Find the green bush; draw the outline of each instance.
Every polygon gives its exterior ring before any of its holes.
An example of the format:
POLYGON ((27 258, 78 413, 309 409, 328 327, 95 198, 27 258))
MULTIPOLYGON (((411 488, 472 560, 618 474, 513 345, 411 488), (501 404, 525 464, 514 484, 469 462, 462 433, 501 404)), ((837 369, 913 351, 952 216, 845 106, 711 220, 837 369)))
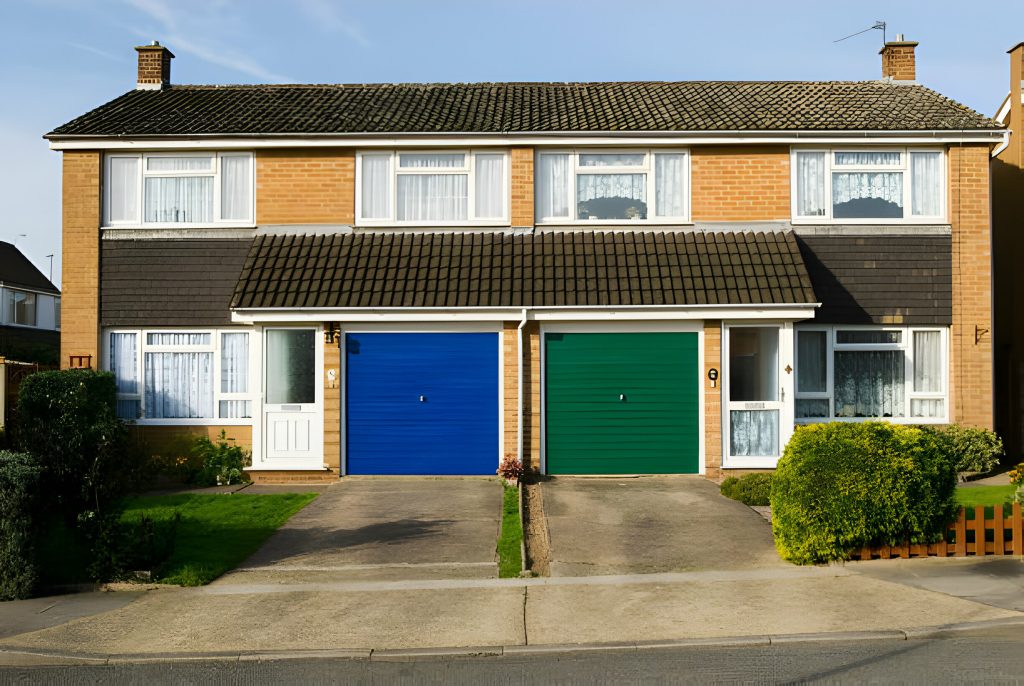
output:
POLYGON ((192 455, 196 460, 201 461, 202 467, 196 477, 196 482, 204 486, 227 485, 242 483, 247 478, 243 468, 249 465, 250 455, 242 448, 229 442, 226 432, 222 430, 216 442, 212 441, 206 436, 199 437, 194 444, 192 450, 192 455))
POLYGON ((38 372, 25 379, 19 390, 16 444, 21 451, 33 454, 43 469, 43 490, 55 508, 72 527, 81 513, 88 511, 103 513, 113 508, 118 498, 133 485, 136 467, 128 457, 126 428, 115 414, 115 380, 111 373, 77 370, 38 372))
POLYGON ((125 517, 119 514, 108 514, 98 515, 92 511, 81 514, 79 528, 90 543, 90 560, 87 568, 88 578, 98 582, 112 581, 130 577, 133 572, 157 570, 170 556, 173 551, 181 516, 176 512, 170 519, 155 519, 146 515, 135 517, 125 517))
POLYGON ((0 451, 0 601, 30 597, 37 584, 39 575, 36 555, 35 544, 39 529, 39 502, 41 467, 29 454, 0 451))
POLYGON ((777 549, 784 558, 801 565, 843 559, 852 551, 864 546, 910 543, 927 543, 942 539, 946 525, 955 518, 956 469, 932 431, 880 422, 850 423, 836 422, 798 427, 779 462, 771 487, 772 525, 777 549))
POLYGON ((772 480, 771 474, 765 473, 754 473, 738 477, 727 477, 720 486, 720 491, 724 496, 741 502, 749 506, 765 506, 769 505, 772 480))
POLYGON ((972 472, 987 473, 997 466, 1004 452, 1003 443, 995 432, 984 429, 953 424, 945 427, 921 427, 934 435, 941 448, 952 460, 958 472, 972 472))

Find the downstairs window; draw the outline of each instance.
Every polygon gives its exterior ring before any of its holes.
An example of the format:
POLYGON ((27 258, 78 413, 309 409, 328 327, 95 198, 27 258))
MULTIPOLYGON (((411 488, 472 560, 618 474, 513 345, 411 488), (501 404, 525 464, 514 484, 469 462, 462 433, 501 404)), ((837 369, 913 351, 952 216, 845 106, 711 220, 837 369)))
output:
POLYGON ((798 328, 796 332, 796 421, 805 423, 814 421, 883 419, 905 423, 945 422, 948 413, 946 348, 947 328, 868 328, 810 326, 798 328))

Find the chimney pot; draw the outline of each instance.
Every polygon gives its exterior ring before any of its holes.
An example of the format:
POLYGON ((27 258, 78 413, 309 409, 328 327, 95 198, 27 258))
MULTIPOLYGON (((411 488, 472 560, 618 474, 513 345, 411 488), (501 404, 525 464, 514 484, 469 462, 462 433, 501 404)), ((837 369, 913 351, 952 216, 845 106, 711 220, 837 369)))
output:
POLYGON ((897 35, 895 41, 886 42, 880 52, 882 59, 882 78, 897 81, 916 81, 915 47, 919 44, 913 41, 905 41, 902 33, 897 35))
POLYGON ((159 41, 154 40, 148 45, 134 47, 138 54, 137 89, 152 90, 159 90, 170 85, 171 61, 174 57, 170 50, 160 45, 159 41))

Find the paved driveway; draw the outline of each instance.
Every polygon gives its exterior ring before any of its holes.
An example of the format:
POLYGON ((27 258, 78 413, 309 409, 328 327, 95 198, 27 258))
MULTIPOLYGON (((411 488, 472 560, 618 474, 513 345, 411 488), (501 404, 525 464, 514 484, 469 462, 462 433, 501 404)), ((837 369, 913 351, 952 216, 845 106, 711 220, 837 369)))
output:
POLYGON ((500 519, 502 489, 496 479, 468 478, 348 478, 329 488, 271 537, 266 544, 237 570, 223 577, 217 584, 331 582, 350 581, 497 577, 495 548, 500 519))
POLYGON ((551 576, 573 576, 709 570, 731 570, 786 566, 775 551, 769 524, 749 507, 720 495, 717 485, 700 477, 589 478, 558 477, 542 483, 544 507, 549 529, 551 576))

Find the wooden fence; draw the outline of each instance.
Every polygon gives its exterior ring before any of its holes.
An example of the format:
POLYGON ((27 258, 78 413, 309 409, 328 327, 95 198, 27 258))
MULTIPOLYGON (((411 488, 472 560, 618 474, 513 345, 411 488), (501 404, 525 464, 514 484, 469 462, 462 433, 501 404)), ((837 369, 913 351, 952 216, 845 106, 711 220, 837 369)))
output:
POLYGON ((928 544, 910 544, 865 548, 852 554, 850 558, 859 560, 921 557, 954 557, 997 555, 1024 556, 1024 522, 1021 503, 1013 503, 1008 514, 1002 505, 991 507, 994 516, 986 518, 986 506, 977 506, 973 508, 974 519, 968 519, 966 510, 961 508, 957 521, 949 525, 945 541, 928 544))

